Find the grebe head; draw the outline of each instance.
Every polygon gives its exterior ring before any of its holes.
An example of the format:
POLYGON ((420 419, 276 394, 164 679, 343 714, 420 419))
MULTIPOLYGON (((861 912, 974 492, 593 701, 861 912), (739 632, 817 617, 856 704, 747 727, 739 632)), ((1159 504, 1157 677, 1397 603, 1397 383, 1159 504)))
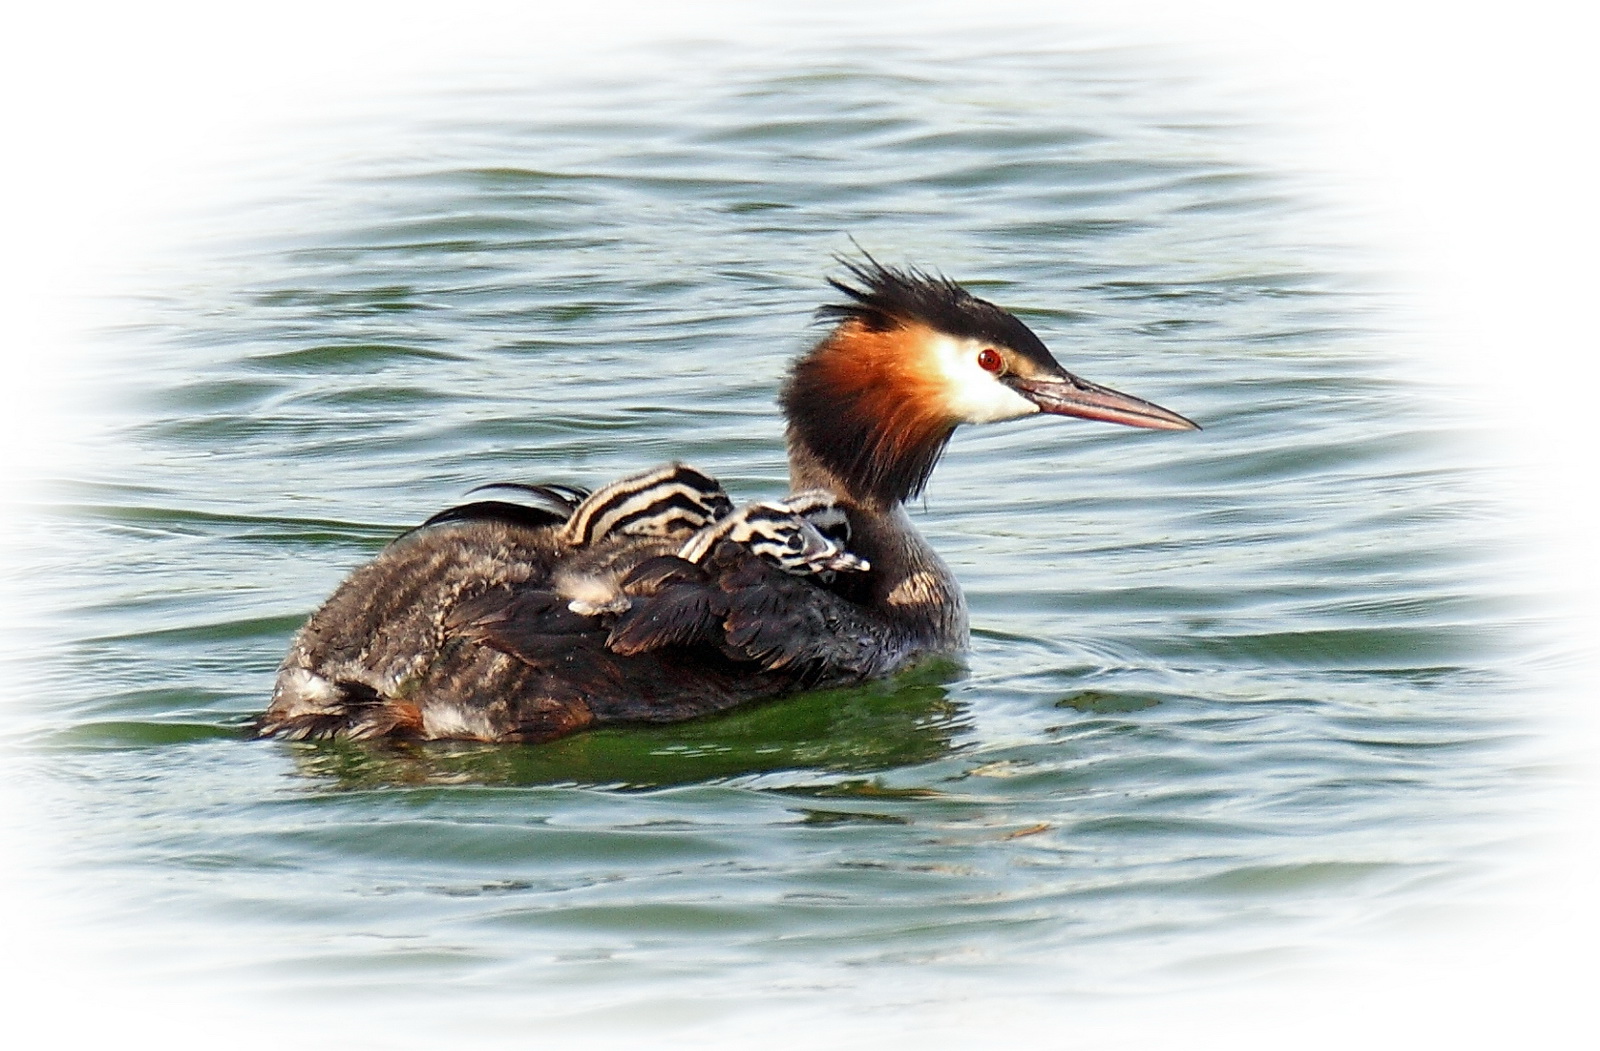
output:
POLYGON ((788 420, 792 454, 813 459, 856 501, 886 507, 916 495, 924 487, 956 425, 996 422, 1043 412, 1155 429, 1191 430, 1199 425, 1158 405, 1084 380, 1066 371, 1033 332, 1016 317, 940 276, 884 266, 869 256, 863 262, 843 261, 857 284, 829 279, 849 301, 819 308, 818 319, 836 323, 828 335, 794 363, 780 399, 788 420))

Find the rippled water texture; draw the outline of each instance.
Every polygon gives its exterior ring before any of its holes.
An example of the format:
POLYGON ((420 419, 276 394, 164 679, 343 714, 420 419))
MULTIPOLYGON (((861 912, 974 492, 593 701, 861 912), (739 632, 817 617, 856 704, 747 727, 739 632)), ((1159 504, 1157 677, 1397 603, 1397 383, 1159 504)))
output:
POLYGON ((709 44, 652 59, 662 79, 599 75, 559 87, 510 74, 411 99, 317 155, 160 277, 136 279, 123 324, 102 336, 108 427, 30 526, 45 553, 32 601, 54 642, 19 724, 47 777, 40 804, 60 834, 61 879, 134 969, 383 1013, 382 1017, 564 1018, 572 1028, 629 1018, 713 1024, 772 1007, 915 1006, 956 995, 1045 999, 1267 974, 1332 928, 1389 912, 1470 871, 1492 835, 1489 801, 1505 789, 1513 721, 1481 508, 1447 407, 1397 378, 1380 295, 1360 254, 1327 242, 1296 184, 1251 161, 1249 117, 1191 106, 1190 83, 1137 55, 1056 48, 839 48, 755 55, 709 44), (937 268, 1018 312, 1075 372, 1170 406, 1206 425, 1200 434, 1157 434, 1052 418, 959 433, 915 518, 967 587, 976 633, 969 662, 858 690, 812 695, 670 728, 604 730, 542 747, 299 745, 246 739, 292 631, 349 569, 474 485, 503 478, 591 485, 674 456, 708 469, 743 499, 785 491, 782 431, 771 398, 852 238, 885 261, 937 268))

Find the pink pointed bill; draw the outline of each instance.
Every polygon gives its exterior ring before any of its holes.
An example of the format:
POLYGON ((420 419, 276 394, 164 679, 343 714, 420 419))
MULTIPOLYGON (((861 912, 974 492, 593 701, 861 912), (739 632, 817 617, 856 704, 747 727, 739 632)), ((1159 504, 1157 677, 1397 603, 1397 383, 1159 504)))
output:
POLYGON ((1151 402, 1067 374, 1063 379, 1013 379, 1011 386, 1037 405, 1041 412, 1102 421, 1149 429, 1182 430, 1200 430, 1199 424, 1151 402))

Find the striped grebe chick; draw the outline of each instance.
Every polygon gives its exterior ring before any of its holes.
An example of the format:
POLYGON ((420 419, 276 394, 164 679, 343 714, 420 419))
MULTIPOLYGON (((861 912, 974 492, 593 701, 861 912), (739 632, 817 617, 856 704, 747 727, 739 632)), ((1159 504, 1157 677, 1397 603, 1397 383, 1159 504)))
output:
POLYGON ((805 688, 862 682, 965 647, 969 629, 964 601, 952 573, 912 526, 903 504, 922 490, 957 426, 1048 413, 1165 430, 1196 430, 1197 424, 1161 407, 1067 373, 1023 321, 944 278, 866 260, 845 263, 851 279, 828 282, 845 298, 818 311, 830 331, 793 363, 779 399, 786 417, 792 498, 774 508, 752 505, 738 513, 712 478, 678 463, 588 493, 563 486, 515 486, 532 504, 484 499, 439 513, 351 574, 294 637, 257 732, 291 739, 395 737, 538 742, 607 722, 672 722, 805 688), (575 594, 578 580, 599 584, 575 594))
MULTIPOLYGON (((645 514, 626 530, 605 534, 558 564, 552 572, 552 589, 568 601, 569 610, 591 617, 628 611, 636 594, 627 591, 625 581, 639 565, 653 558, 669 558, 700 566, 718 545, 729 544, 794 575, 818 575, 827 580, 838 571, 862 572, 871 565, 845 550, 838 534, 848 541, 847 525, 832 494, 814 490, 777 501, 753 502, 707 523, 672 549, 682 530, 662 531, 662 523, 645 514), (655 543, 640 542, 636 536, 656 536, 655 543), (649 533, 630 531, 639 525, 648 525, 649 533)), ((677 516, 664 498, 660 517, 677 516)), ((581 506, 572 516, 575 522, 584 511, 581 506)))

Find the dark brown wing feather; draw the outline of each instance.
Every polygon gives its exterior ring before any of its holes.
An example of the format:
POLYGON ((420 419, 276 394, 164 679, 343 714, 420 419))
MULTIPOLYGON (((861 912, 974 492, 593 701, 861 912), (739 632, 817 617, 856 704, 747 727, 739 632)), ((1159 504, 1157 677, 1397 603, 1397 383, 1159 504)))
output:
POLYGON ((496 500, 471 502, 446 509, 428 517, 417 529, 452 522, 489 521, 529 528, 562 524, 567 517, 549 509, 496 500))
POLYGON ((608 648, 609 618, 573 614, 562 597, 542 587, 499 588, 459 604, 446 628, 460 644, 459 654, 474 665, 470 674, 485 682, 493 681, 497 694, 512 699, 508 714, 515 727, 506 737, 537 741, 571 731, 564 721, 580 711, 583 725, 611 722, 670 722, 725 709, 755 698, 786 693, 797 685, 790 676, 766 673, 748 661, 731 660, 714 645, 659 644, 648 652, 627 653, 608 648), (510 664, 490 662, 498 673, 486 675, 481 652, 487 649, 514 659, 510 664))
POLYGON ((829 590, 814 577, 799 577, 779 570, 739 545, 724 541, 698 566, 667 557, 642 564, 624 584, 634 598, 632 607, 618 619, 609 638, 610 649, 621 654, 640 654, 668 646, 693 646, 709 654, 792 677, 795 686, 852 681, 883 673, 903 659, 911 640, 898 637, 883 619, 829 590))
POLYGON ((757 559, 749 559, 729 565, 718 582, 728 598, 724 625, 726 646, 771 670, 792 672, 807 681, 856 681, 884 673, 903 657, 911 640, 899 638, 880 617, 806 579, 784 573, 757 559))
POLYGON ((634 655, 673 646, 707 645, 720 652, 721 624, 727 608, 722 593, 701 566, 674 556, 659 556, 642 563, 624 578, 623 588, 633 602, 629 609, 618 616, 607 638, 607 646, 617 654, 634 655))

